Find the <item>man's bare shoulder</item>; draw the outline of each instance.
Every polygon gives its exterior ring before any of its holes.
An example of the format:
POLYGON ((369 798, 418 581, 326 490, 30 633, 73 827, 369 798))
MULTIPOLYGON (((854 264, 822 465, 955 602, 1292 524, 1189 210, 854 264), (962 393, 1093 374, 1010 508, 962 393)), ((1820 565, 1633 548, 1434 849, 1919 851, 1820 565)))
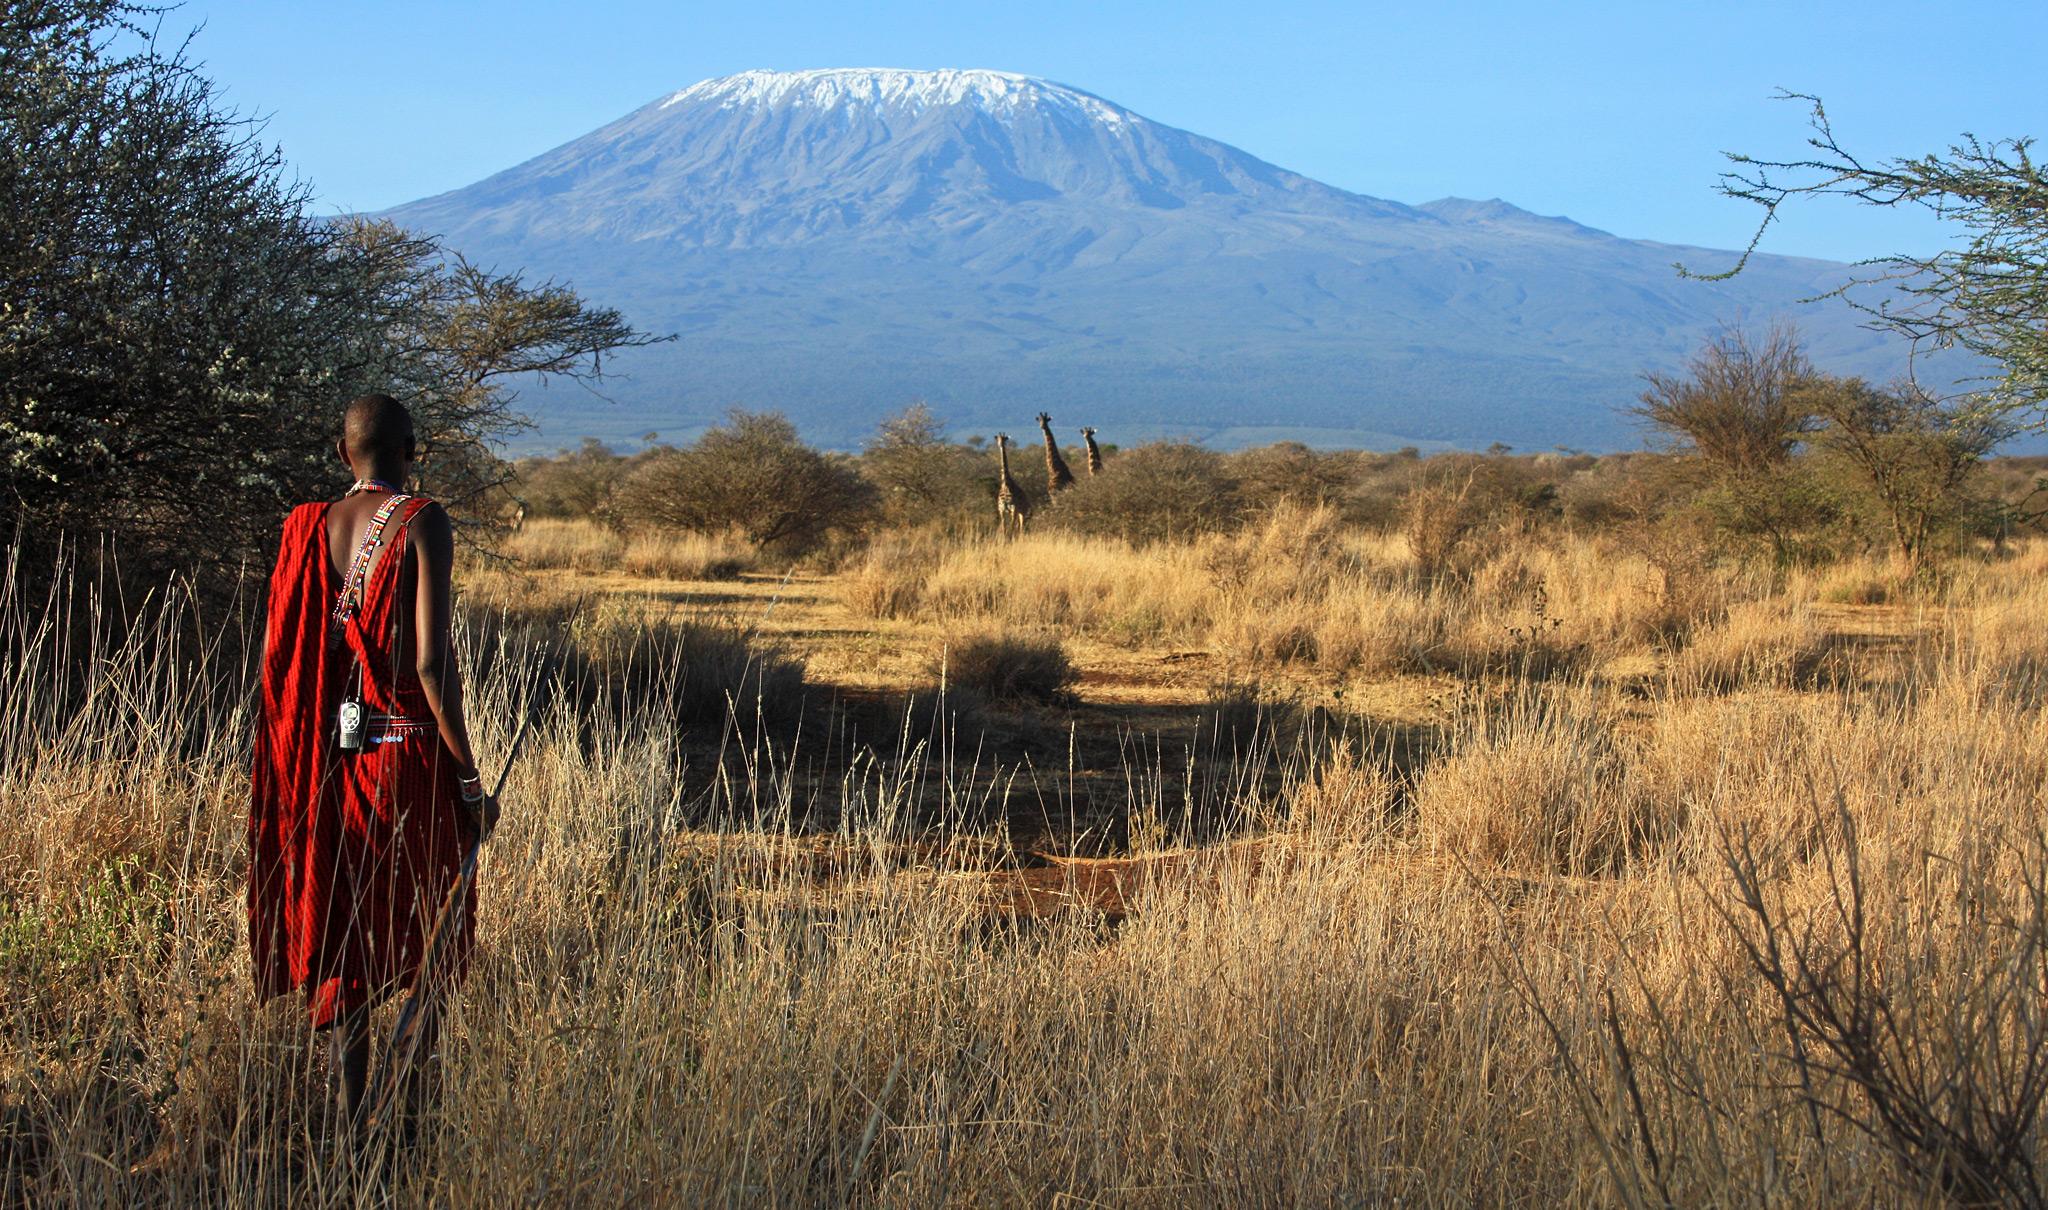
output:
POLYGON ((413 523, 452 533, 452 521, 448 512, 439 501, 431 498, 422 498, 422 503, 413 516, 413 523))
POLYGON ((453 543, 453 527, 452 520, 446 509, 437 501, 428 498, 412 515, 410 526, 415 532, 415 543, 426 546, 435 553, 451 551, 453 543))

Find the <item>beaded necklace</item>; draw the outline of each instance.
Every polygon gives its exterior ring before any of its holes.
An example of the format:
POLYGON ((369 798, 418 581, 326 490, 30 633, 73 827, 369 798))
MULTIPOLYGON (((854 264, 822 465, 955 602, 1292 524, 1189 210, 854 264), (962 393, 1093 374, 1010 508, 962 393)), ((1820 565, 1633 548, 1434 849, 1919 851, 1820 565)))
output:
POLYGON ((331 619, 337 636, 360 607, 363 590, 368 575, 371 556, 380 544, 385 530, 394 513, 413 497, 399 493, 384 501, 374 515, 344 577, 343 590, 336 600, 331 619))
POLYGON ((364 478, 356 480, 345 494, 344 498, 366 491, 376 490, 394 494, 399 494, 403 490, 399 485, 375 478, 364 478))

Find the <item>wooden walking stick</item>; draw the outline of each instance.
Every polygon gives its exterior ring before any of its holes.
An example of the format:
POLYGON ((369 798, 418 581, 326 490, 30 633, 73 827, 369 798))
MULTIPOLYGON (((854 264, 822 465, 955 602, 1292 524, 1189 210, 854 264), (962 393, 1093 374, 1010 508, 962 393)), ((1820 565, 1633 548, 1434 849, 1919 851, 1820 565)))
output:
MULTIPOLYGON (((381 1058, 378 1073, 370 1091, 370 1122, 373 1128, 382 1124, 388 1115, 397 1086, 416 1061, 422 1022, 438 989, 436 978, 440 956, 460 914, 459 906, 475 878, 479 854, 484 837, 480 822, 477 840, 467 848, 457 876, 430 928, 414 984, 400 1007, 394 1026, 381 1058)), ((489 800, 494 802, 503 789, 531 724, 530 711, 520 722, 489 800)))

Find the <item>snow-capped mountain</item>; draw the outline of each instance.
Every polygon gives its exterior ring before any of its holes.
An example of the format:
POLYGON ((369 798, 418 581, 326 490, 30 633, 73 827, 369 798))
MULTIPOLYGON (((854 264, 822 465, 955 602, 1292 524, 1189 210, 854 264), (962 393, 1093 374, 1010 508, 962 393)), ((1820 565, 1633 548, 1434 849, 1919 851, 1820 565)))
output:
POLYGON ((1840 279, 1841 265, 1765 256, 1728 284, 1681 280, 1674 260, 1720 267, 1728 256, 1629 240, 1497 202, 1448 199, 1415 207, 1338 190, 1069 86, 996 71, 841 70, 742 73, 685 87, 567 145, 474 185, 389 212, 484 262, 562 279, 650 330, 678 332, 679 341, 624 358, 615 409, 560 391, 534 397, 549 440, 658 431, 681 437, 732 404, 785 409, 816 440, 852 444, 883 414, 923 397, 965 432, 1016 424, 1042 407, 1125 440, 1176 432, 1234 444, 1291 437, 1328 442, 1618 446, 1634 442, 1616 407, 1633 398, 1643 369, 1670 367, 1718 323, 1797 317, 1822 364, 1884 378, 1904 368, 1900 352, 1861 328, 1842 304, 1800 304, 1840 279))
POLYGON ((1209 224, 1235 224, 1269 215, 1416 215, 1408 208, 1357 197, 1281 170, 1223 144, 1151 122, 1092 95, 1046 81, 988 71, 833 70, 784 73, 755 71, 696 84, 526 164, 464 190, 402 209, 408 221, 442 224, 452 237, 469 230, 527 240, 601 239, 654 240, 720 249, 802 246, 841 233, 865 239, 883 233, 987 250, 998 243, 986 225, 996 223, 1006 238, 1045 243, 1086 261, 1125 255, 1118 238, 1188 226, 1190 216, 1148 223, 1153 215, 1195 208, 1209 224), (1090 223, 1102 227, 1086 245, 1076 245, 1090 223))

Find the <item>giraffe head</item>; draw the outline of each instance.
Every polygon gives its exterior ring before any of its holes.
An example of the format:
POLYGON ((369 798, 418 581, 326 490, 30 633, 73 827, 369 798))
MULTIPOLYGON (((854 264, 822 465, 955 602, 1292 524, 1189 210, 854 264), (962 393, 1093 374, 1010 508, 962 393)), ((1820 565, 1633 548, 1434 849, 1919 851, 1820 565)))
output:
POLYGON ((997 433, 994 438, 999 449, 1005 448, 1011 439, 1004 433, 997 433))
POLYGON ((1079 430, 1084 439, 1089 439, 1094 437, 1097 431, 1094 427, 1084 426, 1079 430))
POLYGON ((1042 412, 1037 415, 1037 421, 1041 428, 1049 432, 1051 423, 1049 414, 1042 412))

